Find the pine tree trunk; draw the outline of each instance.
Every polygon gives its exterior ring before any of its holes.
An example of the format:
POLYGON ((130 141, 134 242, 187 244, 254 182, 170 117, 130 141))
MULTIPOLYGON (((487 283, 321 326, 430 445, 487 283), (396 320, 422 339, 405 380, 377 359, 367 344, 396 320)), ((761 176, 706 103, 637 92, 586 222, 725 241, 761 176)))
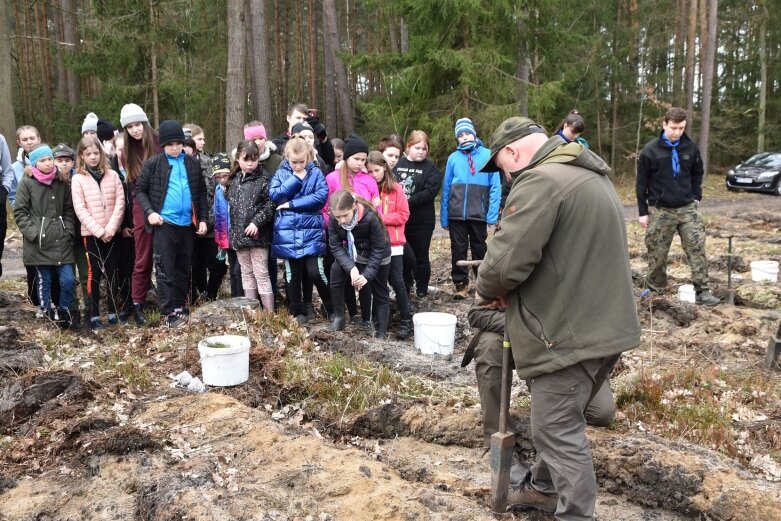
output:
POLYGON ((718 0, 709 0, 707 23, 707 46, 704 60, 703 75, 703 87, 702 110, 701 129, 699 139, 699 146, 705 173, 707 176, 709 164, 709 143, 711 102, 714 83, 718 17, 717 18, 718 4, 718 0))
POLYGON ((324 26, 326 30, 325 38, 330 39, 331 55, 334 66, 336 81, 335 89, 337 94, 340 127, 337 135, 347 136, 353 132, 352 108, 350 100, 350 87, 345 66, 341 59, 337 56, 336 51, 339 47, 336 26, 336 9, 334 0, 323 0, 323 4, 324 26))
MULTIPOLYGON (((73 0, 61 0, 61 5, 63 12, 63 48, 66 56, 77 52, 79 48, 79 41, 77 33, 77 22, 75 14, 75 9, 73 0)), ((78 73, 70 68, 67 72, 67 98, 72 113, 80 102, 80 79, 78 73)))
POLYGON ((760 4, 759 16, 760 20, 759 27, 759 47, 758 51, 760 64, 759 107, 758 118, 757 141, 757 152, 764 152, 766 149, 766 126, 767 104, 768 62, 766 38, 767 26, 767 20, 769 16, 766 3, 763 0, 760 4))
POLYGON ((67 71, 65 67, 64 48, 64 13, 62 7, 63 1, 60 0, 58 4, 57 9, 53 11, 52 19, 56 32, 56 43, 54 46, 56 70, 57 74, 57 102, 67 105, 68 98, 67 77, 67 71))
POLYGON ((684 45, 686 26, 686 12, 687 0, 677 0, 676 19, 676 29, 674 43, 674 59, 672 72, 673 80, 673 86, 672 84, 673 94, 672 98, 676 105, 682 105, 682 87, 685 56, 684 53, 684 45))
POLYGON ((400 48, 402 53, 405 53, 409 52, 409 32, 408 27, 404 18, 400 16, 399 20, 400 36, 400 48))
POLYGON ((30 30, 29 9, 22 5, 23 18, 21 25, 21 31, 17 31, 15 35, 24 37, 21 40, 17 39, 17 52, 18 58, 24 66, 20 68, 22 80, 21 87, 24 94, 21 114, 23 122, 31 120, 33 109, 33 104, 32 93, 39 88, 33 75, 34 69, 31 65, 34 55, 32 51, 29 38, 30 34, 30 30))
POLYGON ((318 97, 317 58, 316 47, 317 49, 317 28, 314 21, 314 0, 308 0, 307 8, 308 46, 308 62, 309 70, 308 74, 309 78, 308 83, 309 87, 308 89, 309 97, 308 106, 316 109, 319 105, 318 97))
MULTIPOLYGON (((155 38, 153 37, 150 47, 151 71, 151 87, 153 111, 153 122, 154 128, 159 128, 159 106, 158 83, 157 56, 157 51, 155 43, 155 38)), ((155 4, 150 1, 150 22, 153 28, 155 26, 156 22, 155 4)))
POLYGON ((282 56, 281 21, 280 17, 281 15, 279 0, 274 0, 274 33, 276 36, 274 39, 276 75, 275 73, 275 90, 277 102, 281 104, 276 112, 281 114, 285 109, 286 99, 283 95, 284 73, 285 70, 283 66, 282 56))
POLYGON ((296 78, 294 82, 295 88, 295 101, 306 103, 306 84, 304 42, 306 31, 304 24, 302 13, 300 8, 295 10, 296 22, 297 29, 295 37, 294 56, 296 67, 296 78))
POLYGON ((525 17, 527 10, 524 8, 524 15, 518 17, 517 24, 517 31, 520 38, 517 60, 516 77, 518 81, 518 97, 517 102, 520 116, 528 117, 528 89, 530 69, 530 65, 528 46, 528 39, 525 33, 525 17))
POLYGON ((267 27, 265 0, 250 0, 251 26, 254 30, 248 32, 252 34, 251 59, 252 87, 253 113, 255 118, 270 126, 272 122, 271 93, 268 70, 268 46, 267 33, 263 28, 267 27))
POLYGON ((0 133, 8 140, 12 155, 15 153, 13 136, 17 127, 14 114, 13 105, 10 101, 14 99, 13 92, 13 79, 14 75, 12 62, 11 49, 11 38, 14 33, 11 27, 11 19, 6 0, 0 0, 0 23, 2 23, 0 37, 0 99, 8 100, 5 110, 0 110, 0 133))
POLYGON ((342 135, 338 133, 338 126, 337 103, 335 95, 336 91, 336 81, 334 61, 334 51, 328 29, 327 18, 323 11, 321 17, 323 21, 323 55, 324 67, 323 82, 325 106, 325 120, 321 114, 321 120, 326 126, 328 134, 332 136, 342 135))
POLYGON ((698 0, 690 0, 690 4, 687 35, 687 49, 686 72, 686 109, 691 118, 693 112, 693 101, 695 73, 695 46, 698 11, 698 0))
POLYGON ((243 137, 243 116, 246 99, 245 66, 245 49, 244 34, 246 30, 245 25, 245 2, 233 1, 227 3, 227 17, 228 51, 226 97, 225 125, 226 137, 225 150, 232 150, 243 137))

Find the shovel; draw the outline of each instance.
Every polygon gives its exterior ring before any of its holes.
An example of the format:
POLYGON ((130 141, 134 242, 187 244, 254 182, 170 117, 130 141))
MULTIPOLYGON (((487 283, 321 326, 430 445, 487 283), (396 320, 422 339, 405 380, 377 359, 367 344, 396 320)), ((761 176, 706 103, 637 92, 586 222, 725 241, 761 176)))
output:
POLYGON ((771 336, 768 345, 765 361, 765 366, 769 369, 781 369, 779 365, 778 358, 781 353, 781 321, 775 336, 771 336))
POLYGON ((491 509, 496 514, 503 514, 506 510, 511 467, 516 435, 508 430, 510 391, 512 375, 511 360, 511 345, 507 334, 507 330, 505 326, 505 338, 503 342, 502 357, 502 373, 499 426, 499 431, 492 434, 490 441, 490 458, 492 478, 491 485, 491 509))
MULTIPOLYGON (((492 476, 491 485, 491 509, 494 514, 501 515, 506 512, 507 500, 510 478, 510 473, 515 442, 515 434, 508 431, 510 393, 512 380, 511 343, 505 326, 502 354, 502 375, 500 405, 499 431, 492 434, 490 441, 490 463, 492 476)), ((456 263, 460 266, 480 266, 480 260, 463 260, 456 263)))

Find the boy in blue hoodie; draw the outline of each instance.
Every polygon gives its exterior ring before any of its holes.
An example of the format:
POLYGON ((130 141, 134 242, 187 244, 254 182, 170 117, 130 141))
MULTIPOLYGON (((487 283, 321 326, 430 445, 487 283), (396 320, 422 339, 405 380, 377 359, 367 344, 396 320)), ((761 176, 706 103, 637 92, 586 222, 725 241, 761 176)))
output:
POLYGON ((207 232, 208 209, 206 187, 199 161, 183 152, 184 134, 182 126, 174 119, 161 122, 158 132, 160 145, 165 151, 146 161, 136 185, 136 198, 144 213, 147 229, 153 232, 153 257, 158 288, 158 304, 166 325, 172 329, 186 324, 189 316, 186 309, 192 254, 195 236, 204 236, 207 232))
MULTIPOLYGON (((499 209, 501 194, 501 177, 498 172, 481 172, 480 168, 489 160, 490 152, 477 137, 475 128, 470 118, 461 118, 455 124, 455 136, 458 143, 457 149, 448 157, 443 184, 440 216, 442 229, 449 231, 451 243, 452 277, 456 292, 454 299, 462 299, 468 296, 469 288, 469 276, 468 269, 457 265, 458 260, 466 260, 470 248, 473 260, 482 260, 486 251, 486 240, 489 232, 493 232, 499 217, 499 209)), ((478 271, 475 267, 474 272, 476 277, 478 271)))

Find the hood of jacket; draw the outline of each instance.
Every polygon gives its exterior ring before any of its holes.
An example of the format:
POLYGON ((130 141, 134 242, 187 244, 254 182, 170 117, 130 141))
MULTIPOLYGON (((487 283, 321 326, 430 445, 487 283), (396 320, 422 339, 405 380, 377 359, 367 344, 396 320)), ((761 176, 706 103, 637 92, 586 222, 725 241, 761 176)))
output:
POLYGON ((576 142, 565 143, 560 137, 556 135, 548 139, 534 155, 531 160, 529 165, 522 169, 511 174, 513 181, 524 172, 535 168, 544 164, 559 163, 564 163, 584 168, 604 176, 609 175, 612 171, 605 161, 595 153, 576 142))

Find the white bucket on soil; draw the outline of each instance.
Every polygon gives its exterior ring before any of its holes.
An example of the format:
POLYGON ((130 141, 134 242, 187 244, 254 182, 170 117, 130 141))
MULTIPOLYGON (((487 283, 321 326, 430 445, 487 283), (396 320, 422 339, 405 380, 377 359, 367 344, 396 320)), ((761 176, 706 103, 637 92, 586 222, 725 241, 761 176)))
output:
POLYGON ((678 298, 680 301, 694 303, 696 300, 696 296, 694 286, 691 284, 684 284, 679 287, 678 294, 678 298))
POLYGON ((758 282, 764 281, 777 282, 779 267, 779 263, 775 261, 763 260, 755 261, 750 263, 752 280, 758 282))
POLYGON ((415 313, 413 316, 415 347, 420 350, 422 354, 432 354, 449 355, 453 353, 457 319, 455 315, 449 313, 433 312, 415 313))
POLYGON ((232 335, 217 336, 207 337, 199 342, 198 347, 201 362, 203 383, 212 386, 232 386, 247 382, 249 374, 249 361, 250 339, 244 336, 232 335))

